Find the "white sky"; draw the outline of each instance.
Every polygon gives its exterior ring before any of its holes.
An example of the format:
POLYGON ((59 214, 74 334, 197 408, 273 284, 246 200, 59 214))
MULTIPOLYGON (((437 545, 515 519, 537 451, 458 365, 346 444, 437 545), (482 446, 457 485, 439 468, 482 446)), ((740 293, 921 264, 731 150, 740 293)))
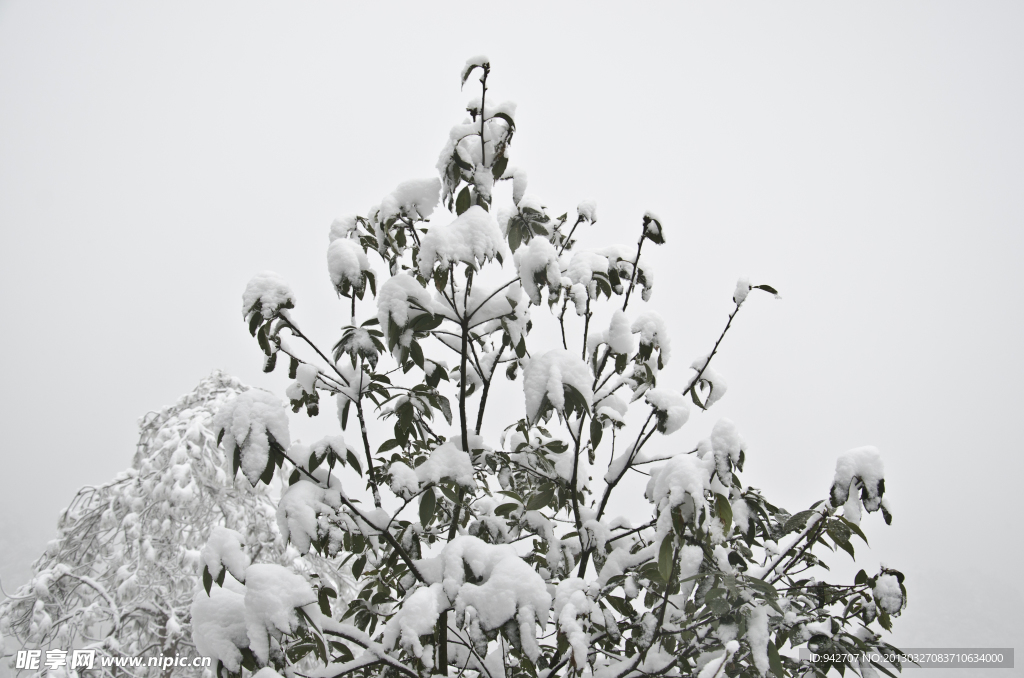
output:
POLYGON ((0 281, 4 297, 0 391, 0 575, 8 592, 27 576, 29 563, 52 537, 57 514, 82 484, 104 482, 130 463, 139 416, 170 404, 215 367, 281 393, 285 379, 261 375, 259 353, 240 318, 239 295, 252 273, 272 268, 290 280, 299 297, 298 317, 329 347, 346 316, 325 275, 326 229, 337 214, 363 212, 404 179, 432 176, 438 152, 472 92, 459 92, 458 71, 467 57, 483 52, 491 56, 493 95, 520 103, 511 162, 529 172, 531 192, 560 213, 591 197, 600 205, 593 243, 634 242, 640 214, 651 208, 665 221, 669 243, 654 254, 658 276, 652 304, 672 321, 675 376, 712 344, 724 322, 737 276, 777 286, 784 300, 751 297, 726 341, 717 367, 731 385, 724 401, 669 440, 688 449, 720 415, 736 420, 750 447, 744 480, 793 512, 826 495, 838 452, 871 443, 883 452, 895 521, 889 528, 874 514, 865 521, 872 548, 858 549, 870 571, 881 560, 908 573, 909 603, 893 640, 911 647, 1010 646, 1024 636, 1019 508, 1021 464, 1024 207, 1024 5, 1007 2, 805 3, 704 5, 650 4, 624 12, 622 4, 355 4, 0 2, 0 281))

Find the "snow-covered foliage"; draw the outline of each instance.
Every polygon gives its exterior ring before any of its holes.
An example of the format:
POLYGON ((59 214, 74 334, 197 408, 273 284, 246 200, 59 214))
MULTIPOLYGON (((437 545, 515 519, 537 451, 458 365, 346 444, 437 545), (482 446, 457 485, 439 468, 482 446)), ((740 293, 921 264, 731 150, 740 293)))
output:
MULTIPOLYGON (((96 649, 101 657, 153 656, 216 657, 232 670, 237 670, 249 641, 244 612, 244 589, 234 578, 243 578, 253 559, 285 569, 304 583, 310 575, 337 588, 348 586, 346 576, 322 558, 296 560, 277 531, 274 502, 264 485, 253 488, 243 478, 233 479, 231 460, 218 445, 211 425, 215 414, 232 400, 253 392, 237 381, 217 371, 172 406, 141 419, 139 443, 130 467, 107 484, 83 488, 60 516, 57 535, 34 566, 32 579, 0 605, 0 629, 24 647, 46 650, 96 649), (222 586, 212 585, 210 597, 197 598, 196 589, 202 592, 204 571, 222 586)), ((202 669, 183 666, 145 667, 133 671, 140 676, 196 676, 202 669)), ((97 658, 92 676, 125 675, 117 667, 101 667, 97 658)))
POLYGON ((338 422, 324 422, 329 437, 311 447, 290 443, 283 405, 257 392, 225 403, 213 426, 223 433, 225 455, 253 484, 287 476, 276 513, 280 531, 304 558, 338 559, 350 564, 360 591, 347 605, 331 609, 314 579, 245 561, 250 542, 223 530, 213 533, 202 557, 210 573, 232 574, 197 591, 193 609, 207 635, 196 643, 219 658, 221 672, 265 671, 322 678, 442 674, 484 678, 819 675, 828 668, 799 659, 798 648, 810 642, 838 654, 890 649, 872 625, 887 629, 906 603, 902 574, 886 568, 873 577, 861 570, 851 583, 827 583, 825 567, 837 549, 854 556, 853 536, 863 539, 859 510, 885 510, 882 465, 872 447, 841 456, 831 489, 822 484, 823 500, 791 516, 740 479, 750 448, 732 421, 704 417, 728 392, 713 363, 739 310, 776 290, 740 278, 724 330, 676 385, 664 373, 672 349, 667 324, 651 306, 655 278, 649 248, 670 242, 670 224, 652 212, 638 213, 632 244, 578 244, 598 217, 595 200, 578 202, 573 223, 526 189, 526 172, 507 163, 517 107, 487 100, 491 63, 483 56, 468 60, 460 76, 464 86, 478 75, 481 91, 466 107, 469 117, 451 129, 438 162, 439 179, 404 183, 365 214, 339 219, 330 226, 330 283, 351 302, 332 359, 291 318, 283 283, 259 280, 245 294, 250 327, 272 371, 277 353, 288 355, 291 407, 316 417, 323 392, 338 399, 338 422), (533 322, 546 322, 560 346, 542 344, 533 322), (647 476, 645 493, 625 490, 632 474, 647 476), (635 515, 643 504, 648 517, 632 523, 623 514, 635 515), (372 271, 384 271, 379 289, 372 271))

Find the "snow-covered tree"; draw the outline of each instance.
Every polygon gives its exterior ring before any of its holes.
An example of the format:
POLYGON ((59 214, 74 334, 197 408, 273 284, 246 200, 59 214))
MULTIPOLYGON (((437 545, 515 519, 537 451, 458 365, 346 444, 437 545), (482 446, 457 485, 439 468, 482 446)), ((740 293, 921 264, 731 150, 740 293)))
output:
MULTIPOLYGON (((655 277, 643 251, 671 240, 660 217, 648 212, 638 219, 633 244, 584 247, 577 240, 598 217, 594 201, 580 202, 572 219, 526 193, 526 173, 509 165, 516 106, 489 99, 490 62, 480 57, 467 61, 461 81, 479 75, 480 90, 462 123, 452 128, 437 165, 439 178, 406 181, 364 214, 332 223, 327 258, 329 276, 351 319, 329 353, 301 329, 292 289, 274 272, 257 274, 244 290, 242 311, 270 372, 284 361, 293 382, 285 392, 293 410, 318 416, 324 396, 335 397, 341 430, 309 447, 290 443, 285 406, 264 392, 248 391, 226 402, 213 423, 227 456, 253 485, 288 478, 278 508, 279 523, 291 543, 308 556, 340 557, 351 566, 359 592, 348 604, 332 603, 318 583, 274 565, 252 565, 229 538, 207 544, 207 592, 197 594, 194 616, 223 672, 320 676, 457 674, 493 678, 512 676, 777 676, 827 673, 830 664, 800 660, 797 648, 809 645, 828 655, 889 648, 879 635, 906 604, 902 573, 886 569, 839 583, 825 582, 827 558, 839 549, 853 556, 863 511, 881 511, 888 523, 881 458, 873 447, 842 454, 831 486, 822 484, 822 500, 792 515, 740 479, 748 449, 735 424, 722 418, 705 439, 691 443, 680 433, 693 409, 708 410, 726 393, 726 382, 712 365, 726 334, 743 306, 776 294, 772 286, 739 280, 719 340, 693 362, 683 383, 667 384, 660 376, 672 353, 665 322, 650 305, 655 277), (647 518, 631 522, 638 498, 615 494, 633 472, 646 475, 647 518), (495 395, 494 389, 511 381, 521 393, 513 402, 495 395), (313 659, 320 668, 296 667, 313 659)), ((874 675, 871 663, 840 659, 836 667, 874 675)))
MULTIPOLYGON (((0 629, 26 648, 47 650, 96 649, 101 657, 161 656, 186 658, 198 656, 192 639, 191 612, 202 570, 203 548, 210 536, 231 537, 249 546, 245 556, 327 578, 336 588, 346 580, 322 559, 296 560, 296 552, 286 548, 275 521, 275 503, 265 487, 254 488, 242 479, 234 479, 210 428, 211 419, 225 402, 250 391, 236 380, 217 371, 172 406, 141 419, 139 444, 130 467, 105 485, 82 488, 60 516, 57 535, 34 566, 31 580, 0 605, 0 629)), ((201 675, 201 669, 188 666, 148 667, 130 669, 134 675, 201 675)), ((96 659, 92 675, 125 675, 124 668, 104 667, 96 659)))

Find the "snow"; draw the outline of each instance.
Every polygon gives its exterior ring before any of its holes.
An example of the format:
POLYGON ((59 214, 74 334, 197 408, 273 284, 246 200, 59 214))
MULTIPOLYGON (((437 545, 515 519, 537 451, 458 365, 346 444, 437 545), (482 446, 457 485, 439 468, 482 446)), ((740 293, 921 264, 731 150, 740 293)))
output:
MULTIPOLYGON (((419 483, 438 483, 443 479, 449 479, 469 489, 475 489, 474 471, 470 457, 468 453, 456 447, 453 441, 448 441, 432 451, 427 460, 414 470, 419 483)), ((392 468, 394 474, 394 464, 392 468)))
POLYGON ((253 276, 247 284, 242 296, 242 308, 243 316, 248 317, 256 305, 260 306, 259 311, 264 319, 268 320, 276 316, 281 309, 293 308, 295 304, 295 298, 293 292, 281 276, 271 271, 264 271, 253 276))
POLYGON ((315 385, 316 379, 320 372, 319 368, 314 365, 308 363, 304 363, 299 365, 296 371, 296 381, 305 393, 311 393, 315 392, 315 385))
POLYGON ((536 355, 525 361, 523 386, 525 397, 527 419, 535 423, 544 413, 541 409, 545 397, 556 410, 565 411, 564 385, 574 386, 587 402, 588 406, 592 403, 592 376, 588 366, 577 356, 563 349, 553 349, 543 353, 536 355))
POLYGON ((711 391, 704 404, 706 410, 721 399, 726 393, 728 389, 728 385, 725 379, 715 370, 706 364, 710 359, 710 355, 706 355, 696 359, 691 365, 691 369, 695 371, 690 383, 699 374, 702 381, 706 380, 711 386, 711 391))
POLYGON ((198 655, 218 660, 231 672, 239 672, 242 656, 239 648, 248 647, 249 641, 246 626, 243 587, 229 579, 225 581, 225 587, 213 585, 208 596, 202 587, 197 588, 191 607, 192 636, 198 655))
POLYGON ((439 202, 441 183, 437 177, 428 179, 412 180, 401 183, 394 191, 383 199, 380 206, 380 221, 386 223, 397 217, 402 216, 412 221, 424 220, 430 217, 439 202))
POLYGON ((620 309, 616 309, 612 316, 606 338, 607 343, 612 353, 629 355, 633 352, 635 347, 633 335, 629 321, 624 311, 620 309))
POLYGON ((432 634, 442 607, 447 607, 447 601, 441 601, 443 592, 441 583, 436 583, 430 586, 418 588, 406 597, 401 607, 385 626, 381 643, 389 651, 398 639, 404 648, 427 664, 429 669, 432 665, 432 658, 429 652, 425 653, 419 636, 432 634))
POLYGON ((214 526, 201 553, 202 561, 214 579, 218 578, 225 566, 233 577, 240 582, 244 582, 246 568, 250 565, 250 560, 244 550, 244 537, 237 531, 221 526, 214 526))
POLYGON ((725 648, 723 654, 717 658, 711 660, 702 668, 698 675, 698 678, 719 678, 726 675, 723 670, 723 665, 726 664, 739 649, 739 643, 735 640, 731 640, 725 643, 725 648))
POLYGON ((419 479, 415 471, 403 462, 399 461, 394 461, 389 468, 389 473, 391 478, 390 485, 391 490, 398 496, 407 498, 416 494, 419 490, 419 479))
POLYGON ((523 170, 517 168, 506 172, 506 176, 511 172, 510 176, 512 177, 513 185, 513 203, 518 206, 526 192, 528 184, 528 174, 523 170))
POLYGON ((646 402, 656 409, 658 414, 658 430, 667 435, 675 432, 685 424, 689 416, 689 407, 684 397, 679 393, 671 389, 662 387, 648 389, 644 395, 646 402))
POLYGON ((438 556, 418 561, 419 569, 429 584, 441 583, 443 594, 454 603, 456 623, 460 625, 469 608, 473 609, 482 629, 486 631, 496 629, 514 617, 518 619, 524 652, 535 662, 540 652, 536 640, 536 625, 545 626, 552 599, 544 581, 534 569, 519 557, 514 547, 507 545, 490 545, 471 535, 461 535, 449 542, 438 556), (465 582, 466 571, 482 581, 477 584, 465 582))
POLYGON ((541 299, 540 288, 546 284, 550 290, 555 291, 559 289, 561 276, 557 252, 552 244, 546 238, 540 237, 533 237, 528 246, 519 248, 514 255, 514 260, 523 289, 533 304, 540 305, 541 299))
POLYGON ((329 241, 332 242, 340 238, 350 238, 356 235, 358 223, 356 215, 346 215, 335 219, 331 225, 329 235, 329 241))
POLYGON ((505 252, 504 240, 493 214, 474 204, 465 212, 448 226, 433 226, 422 239, 419 257, 419 271, 423 277, 429 278, 435 265, 439 263, 443 269, 453 263, 463 262, 477 269, 484 263, 505 252))
POLYGON ((877 448, 870 446, 853 449, 839 456, 837 460, 833 486, 831 492, 833 507, 847 502, 851 493, 851 485, 855 478, 859 480, 862 488, 861 499, 866 510, 870 512, 876 511, 881 505, 884 488, 884 470, 882 460, 877 448))
POLYGON ((892 615, 898 615, 903 608, 904 600, 898 579, 895 575, 889 574, 882 574, 878 576, 872 591, 874 599, 879 607, 892 615))
POLYGON ((241 447, 242 452, 241 467, 245 476, 253 486, 257 483, 269 459, 271 438, 284 448, 289 446, 290 440, 286 410, 278 399, 266 391, 250 389, 226 401, 213 418, 212 428, 215 435, 223 434, 223 443, 227 452, 227 460, 229 464, 236 448, 241 447))
MULTIPOLYGON (((645 492, 646 497, 654 503, 661 517, 668 516, 670 509, 683 503, 687 498, 691 499, 698 516, 701 509, 708 511, 704 491, 710 489, 710 484, 713 459, 684 454, 673 457, 664 466, 652 470, 645 492)), ((696 515, 692 517, 694 524, 699 521, 696 515)), ((688 510, 684 506, 684 516, 688 510)))
POLYGON ((593 612, 600 612, 600 608, 587 596, 588 584, 578 577, 569 577, 559 582, 556 588, 554 607, 554 616, 560 631, 566 638, 573 652, 575 666, 585 666, 589 651, 590 637, 577 617, 588 618, 593 612))
POLYGON ((417 317, 428 311, 433 307, 431 295, 417 280, 407 273, 400 273, 389 278, 379 287, 377 299, 377 315, 382 331, 387 332, 389 319, 399 328, 405 328, 417 317))
POLYGON ((365 253, 357 241, 350 239, 340 238, 332 241, 329 246, 327 255, 328 269, 332 283, 339 294, 345 282, 357 289, 361 288, 364 284, 364 271, 370 270, 370 265, 365 253))
POLYGON ((644 215, 645 229, 645 235, 657 242, 661 243, 665 243, 661 219, 651 211, 647 211, 644 215))
POLYGON ((731 467, 739 463, 740 454, 745 444, 734 423, 726 418, 722 418, 714 425, 710 438, 711 448, 713 452, 715 466, 718 476, 726 486, 731 485, 731 467))
POLYGON ((667 364, 671 354, 671 346, 666 324, 662 317, 654 311, 646 310, 639 314, 632 324, 631 329, 632 333, 639 333, 641 343, 649 345, 659 350, 662 364, 667 364))
POLYGON ((745 277, 742 277, 738 280, 734 294, 733 299, 737 306, 741 305, 745 300, 751 289, 749 279, 745 277))
POLYGON ((597 223, 597 208, 596 201, 592 199, 588 199, 580 202, 577 208, 578 217, 592 223, 597 223))
POLYGON ((757 669, 762 676, 766 675, 769 668, 769 662, 767 650, 767 645, 769 641, 769 608, 762 605, 755 605, 747 615, 747 631, 744 636, 751 649, 752 658, 757 669))
POLYGON ((316 597, 312 589, 303 577, 279 565, 273 564, 254 564, 245 571, 245 621, 251 649, 261 663, 266 664, 269 659, 269 639, 271 635, 277 638, 284 633, 290 633, 296 630, 298 619, 294 608, 316 603, 316 597))
POLYGON ((489 66, 489 58, 485 55, 477 55, 467 60, 461 72, 461 82, 464 83, 473 69, 479 67, 489 66))
MULTIPOLYGON (((318 537, 317 523, 317 513, 333 514, 334 510, 327 497, 329 491, 307 480, 300 480, 283 490, 277 511, 277 522, 283 538, 293 544, 302 555, 308 551, 312 540, 318 537)), ((332 503, 337 506, 339 502, 336 498, 332 503)))
POLYGON ((617 293, 623 293, 633 273, 634 261, 636 261, 636 284, 643 287, 641 298, 645 301, 649 300, 652 291, 654 280, 653 270, 647 267, 646 261, 642 256, 637 259, 637 249, 622 244, 608 246, 595 250, 596 253, 607 258, 609 262, 609 268, 613 267, 617 270, 622 281, 621 288, 614 288, 617 293))

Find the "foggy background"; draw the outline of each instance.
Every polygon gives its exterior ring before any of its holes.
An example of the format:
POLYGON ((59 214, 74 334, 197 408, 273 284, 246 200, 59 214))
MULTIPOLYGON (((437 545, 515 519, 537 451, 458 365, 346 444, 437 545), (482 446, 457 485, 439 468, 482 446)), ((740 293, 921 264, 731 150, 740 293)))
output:
MULTIPOLYGON (((0 340, 0 581, 12 593, 55 532, 56 516, 82 484, 102 484, 131 463, 139 417, 171 404, 215 368, 283 395, 285 374, 262 375, 260 352, 241 318, 240 295, 251 274, 270 268, 289 280, 299 300, 294 316, 328 348, 347 319, 347 306, 335 298, 325 267, 328 227, 338 214, 364 213, 403 180, 434 176, 438 153, 477 87, 458 88, 464 60, 482 52, 491 58, 490 97, 519 103, 510 163, 529 172, 529 191, 559 215, 587 197, 597 199, 599 221, 582 246, 635 242, 643 212, 652 209, 663 219, 668 244, 648 252, 657 274, 651 305, 671 322, 673 359, 663 384, 681 383, 689 362, 710 348, 724 324, 737 277, 777 287, 783 299, 751 293, 714 364, 730 385, 724 400, 661 444, 690 448, 721 415, 733 419, 749 444, 744 482, 764 489, 769 500, 794 512, 827 495, 837 454, 857 445, 876 445, 884 456, 893 525, 872 514, 862 522, 872 548, 856 543, 859 566, 875 573, 879 560, 906 573, 909 602, 889 641, 907 647, 1007 647, 1024 638, 1020 513, 1024 292, 1024 4, 1007 2, 803 3, 698 6, 540 3, 355 5, 233 2, 121 3, 0 2, 0 287, 3 301, 0 340)), ((331 406, 312 425, 293 418, 293 436, 311 440, 338 429, 331 406)), ((522 412, 521 395, 506 391, 508 406, 522 412)))

